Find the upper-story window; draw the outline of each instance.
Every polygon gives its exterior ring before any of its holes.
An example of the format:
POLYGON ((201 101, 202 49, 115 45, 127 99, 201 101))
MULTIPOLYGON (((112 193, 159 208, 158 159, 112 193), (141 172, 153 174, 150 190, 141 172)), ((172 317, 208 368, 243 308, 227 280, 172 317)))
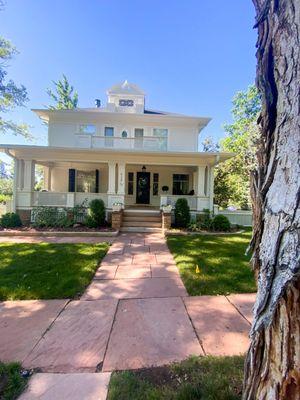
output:
POLYGON ((135 148, 143 148, 143 143, 144 129, 140 128, 135 128, 134 132, 135 140, 135 148))
POLYGON ((153 131, 153 135, 154 137, 158 137, 158 146, 159 150, 164 151, 168 150, 167 149, 168 137, 168 129, 162 128, 154 128, 153 131))
POLYGON ((108 147, 113 147, 114 141, 113 143, 114 129, 113 127, 105 127, 104 133, 105 137, 105 146, 108 147))
POLYGON ((79 128, 79 132, 82 134, 93 135, 95 135, 96 131, 96 126, 92 124, 81 124, 79 128))
POLYGON ((121 134, 122 139, 123 138, 127 138, 128 136, 128 135, 127 131, 123 130, 121 134))

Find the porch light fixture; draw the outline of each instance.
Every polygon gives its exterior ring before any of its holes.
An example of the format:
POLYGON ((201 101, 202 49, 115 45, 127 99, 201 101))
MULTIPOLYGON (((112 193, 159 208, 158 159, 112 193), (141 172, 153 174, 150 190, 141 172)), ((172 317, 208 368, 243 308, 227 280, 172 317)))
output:
POLYGON ((143 165, 142 170, 144 173, 146 171, 146 167, 147 166, 143 165))

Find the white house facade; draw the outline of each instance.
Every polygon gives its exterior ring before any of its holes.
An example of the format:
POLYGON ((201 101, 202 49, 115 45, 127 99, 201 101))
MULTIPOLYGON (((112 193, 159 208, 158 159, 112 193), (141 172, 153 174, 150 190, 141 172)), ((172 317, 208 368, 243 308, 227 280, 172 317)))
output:
POLYGON ((23 216, 28 215, 33 208, 39 206, 73 207, 87 199, 102 198, 109 213, 115 203, 120 203, 124 209, 139 209, 160 210, 161 206, 167 204, 174 205, 178 198, 186 197, 192 212, 199 212, 206 208, 213 210, 214 184, 214 167, 219 163, 231 157, 229 153, 198 152, 199 134, 211 119, 203 117, 195 117, 145 109, 145 94, 139 87, 126 81, 113 87, 107 91, 107 106, 101 107, 98 100, 95 108, 79 108, 71 110, 60 110, 38 109, 33 110, 40 118, 48 124, 48 146, 14 145, 0 145, 0 149, 15 160, 14 188, 14 209, 23 216), (35 192, 35 168, 38 164, 44 166, 44 190, 35 192))

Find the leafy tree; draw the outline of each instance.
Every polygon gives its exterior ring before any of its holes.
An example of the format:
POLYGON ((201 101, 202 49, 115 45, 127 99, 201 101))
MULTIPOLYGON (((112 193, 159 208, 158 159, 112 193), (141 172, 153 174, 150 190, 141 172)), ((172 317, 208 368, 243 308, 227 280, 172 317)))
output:
POLYGON ((7 73, 6 68, 8 67, 8 63, 17 52, 16 48, 7 40, 0 36, 0 133, 9 133, 18 134, 28 138, 32 138, 29 132, 29 126, 26 124, 18 124, 9 119, 5 119, 3 115, 5 113, 13 110, 19 106, 23 106, 28 100, 26 88, 23 85, 17 86, 13 80, 7 78, 7 73))
POLYGON ((206 137, 202 143, 204 153, 205 152, 218 152, 220 150, 220 146, 219 143, 214 142, 212 137, 210 136, 208 137, 206 137))
POLYGON ((57 102, 54 106, 50 105, 48 108, 53 110, 58 109, 58 110, 65 109, 72 109, 77 108, 78 100, 78 92, 74 91, 74 87, 70 84, 66 76, 65 77, 64 73, 62 79, 57 81, 58 82, 53 81, 54 86, 55 88, 55 92, 50 89, 47 89, 47 93, 53 101, 57 102))
POLYGON ((234 96, 232 113, 233 117, 233 123, 223 125, 228 136, 219 142, 222 151, 237 153, 235 157, 227 161, 216 168, 215 177, 215 202, 221 206, 226 208, 230 203, 243 208, 247 208, 251 205, 250 192, 250 173, 256 166, 256 146, 258 135, 257 119, 261 108, 261 102, 259 94, 255 86, 251 85, 246 91, 239 92, 234 96))

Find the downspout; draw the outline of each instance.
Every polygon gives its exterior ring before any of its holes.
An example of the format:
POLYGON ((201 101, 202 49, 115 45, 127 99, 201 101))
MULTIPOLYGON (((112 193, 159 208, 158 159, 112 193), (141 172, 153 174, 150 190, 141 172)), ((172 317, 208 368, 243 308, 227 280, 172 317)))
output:
POLYGON ((5 149, 5 154, 12 158, 14 161, 14 175, 13 190, 12 212, 16 212, 16 205, 17 187, 17 180, 18 180, 17 176, 18 170, 17 172, 18 166, 18 159, 13 155, 11 153, 8 149, 5 149))

